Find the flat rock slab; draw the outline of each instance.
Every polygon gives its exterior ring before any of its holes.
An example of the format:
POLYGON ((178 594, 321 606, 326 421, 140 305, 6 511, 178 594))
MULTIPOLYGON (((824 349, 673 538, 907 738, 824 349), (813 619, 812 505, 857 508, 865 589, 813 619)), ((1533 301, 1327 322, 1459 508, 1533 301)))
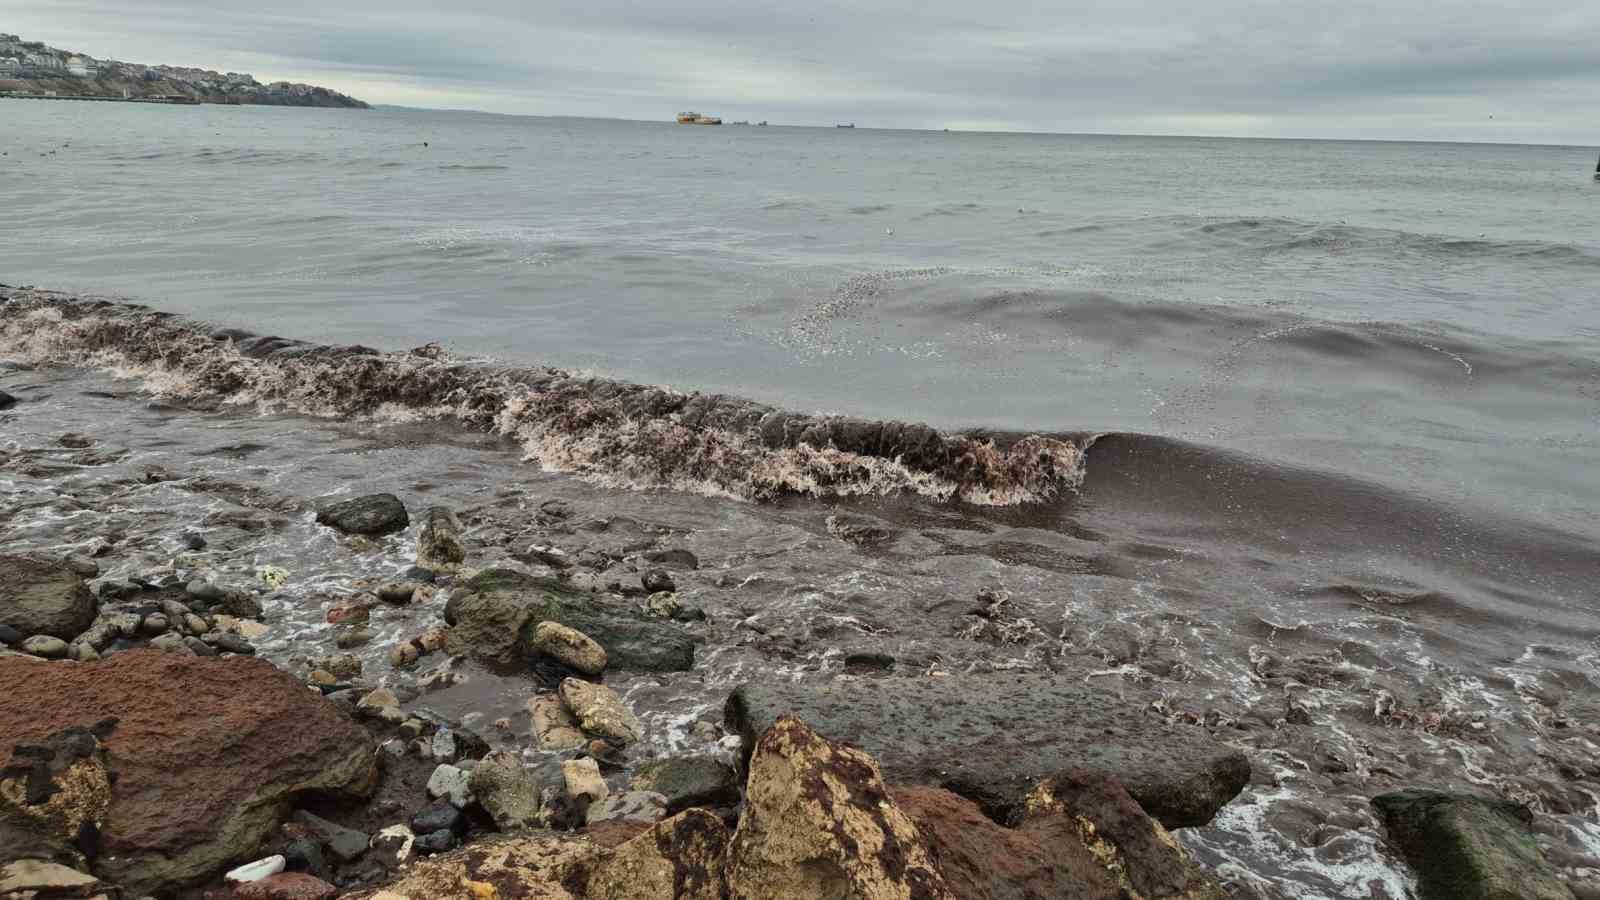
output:
POLYGON ((1408 790, 1377 796, 1370 801, 1384 819, 1388 832, 1417 873, 1424 900, 1495 900, 1514 897, 1529 900, 1573 900, 1573 893, 1563 884, 1543 856, 1531 831, 1531 815, 1525 807, 1499 799, 1426 790, 1408 790))
POLYGON ((0 768, 10 763, 14 744, 35 742, 62 729, 115 718, 115 726, 103 740, 111 787, 93 873, 124 887, 129 896, 171 892, 260 855, 261 843, 278 825, 291 797, 304 790, 359 794, 370 791, 377 777, 373 738, 336 707, 269 662, 248 657, 204 658, 155 650, 128 650, 94 663, 48 662, 24 658, 0 658, 0 684, 6 688, 0 711, 0 768))
POLYGON ((1020 820, 1025 796, 1044 779, 1070 767, 1102 772, 1117 779, 1148 813, 1169 828, 1204 825, 1245 787, 1251 770, 1244 754, 1219 743, 1200 728, 1167 724, 1114 696, 1089 689, 1076 680, 1039 675, 998 675, 979 677, 888 678, 799 683, 758 683, 742 685, 731 694, 725 708, 726 725, 743 738, 746 758, 760 736, 784 714, 795 714, 826 738, 855 745, 878 759, 888 782, 938 786, 977 802, 989 816, 1008 825, 1020 820))

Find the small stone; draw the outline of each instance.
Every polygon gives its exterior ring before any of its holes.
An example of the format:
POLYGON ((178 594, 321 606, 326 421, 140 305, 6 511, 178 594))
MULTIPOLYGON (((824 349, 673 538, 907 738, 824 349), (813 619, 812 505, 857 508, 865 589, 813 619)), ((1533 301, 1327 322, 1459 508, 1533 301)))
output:
POLYGON ((406 715, 399 709, 399 700, 391 690, 384 688, 378 688, 363 696, 356 706, 357 715, 369 718, 374 718, 393 723, 404 721, 406 715))
POLYGON ((192 635, 198 636, 207 633, 210 629, 205 620, 201 617, 193 613, 189 613, 183 617, 185 629, 192 635))
POLYGON ((96 578, 100 573, 99 564, 93 559, 82 554, 67 554, 63 559, 64 564, 74 572, 86 578, 96 578))
POLYGON ((435 669, 424 674, 418 679, 417 686, 421 692, 428 693, 453 687, 471 680, 467 675, 452 669, 435 669))
POLYGON ((221 651, 244 655, 254 655, 256 651, 253 645, 239 635, 224 633, 212 633, 205 637, 206 642, 214 646, 221 651))
POLYGON ((431 584, 436 581, 437 575, 435 571, 429 568, 414 565, 407 568, 401 573, 401 577, 407 580, 414 581, 423 584, 431 584))
POLYGON ((336 605, 328 610, 324 620, 329 624, 350 625, 357 625, 369 622, 371 606, 369 603, 357 602, 350 602, 336 605))
POLYGON ((645 553, 644 558, 649 561, 665 567, 691 570, 698 569, 699 565, 698 558, 690 550, 679 548, 653 550, 645 553))
POLYGON ((393 668, 404 668, 415 664, 420 658, 420 652, 418 648, 408 641, 394 646, 389 653, 389 662, 393 668))
POLYGON ((645 590, 650 593, 665 592, 673 592, 677 589, 675 583, 669 573, 662 569, 651 569, 644 573, 641 580, 645 590))
POLYGON ((384 493, 364 496, 326 505, 316 515, 317 522, 348 534, 383 535, 403 530, 409 525, 409 517, 403 503, 392 494, 384 493))
POLYGON ((564 761, 561 765, 566 791, 569 796, 575 798, 587 798, 591 804, 600 802, 608 796, 609 790, 599 771, 598 764, 589 757, 564 761))
POLYGON ((447 569, 458 565, 465 560, 465 551, 461 539, 461 527, 457 518, 450 509, 440 506, 429 507, 423 517, 423 524, 418 536, 417 562, 419 566, 434 569, 447 569))
POLYGON ((194 551, 204 550, 208 544, 206 540, 200 533, 189 531, 180 535, 180 542, 187 550, 194 551))
POLYGON ((407 746, 405 741, 401 738, 395 737, 387 740, 380 744, 379 749, 385 756, 391 759, 397 760, 404 757, 407 751, 407 746))
POLYGON ((286 871, 306 872, 326 881, 329 874, 325 858, 319 843, 308 838, 299 838, 289 843, 283 852, 286 862, 286 871))
POLYGON ((558 765, 547 761, 535 769, 524 769, 516 753, 506 751, 493 751, 485 756, 472 771, 470 782, 471 789, 479 804, 492 818, 497 828, 506 831, 549 824, 544 815, 544 794, 547 787, 558 789, 565 782, 558 765))
POLYGON ((363 832, 342 826, 305 811, 296 811, 293 817, 295 822, 305 827, 310 835, 341 861, 348 862, 358 859, 367 852, 369 844, 369 836, 363 832))
POLYGON ((0 624, 0 644, 7 645, 15 645, 19 643, 23 640, 24 636, 20 631, 10 625, 0 624))
POLYGON ((694 806, 731 806, 740 800, 739 782, 734 769, 712 755, 706 754, 656 760, 642 764, 635 771, 630 785, 631 789, 655 792, 666 796, 666 811, 673 814, 694 806))
POLYGON ((187 583, 185 590, 187 596, 203 604, 210 605, 220 601, 225 595, 225 590, 220 587, 202 579, 195 579, 187 583))
POLYGON ((313 875, 302 872, 287 871, 240 886, 234 892, 235 900, 330 900, 337 895, 339 889, 326 881, 313 875))
POLYGON ((206 643, 201 638, 192 636, 185 636, 183 639, 184 645, 193 653, 197 656, 208 657, 214 657, 218 655, 217 649, 206 643))
MULTIPOLYGON (((220 601, 215 605, 216 609, 242 619, 259 619, 265 611, 256 597, 246 592, 235 590, 225 591, 220 601)), ((246 637, 252 636, 245 632, 246 637)))
POLYGON ((667 592, 652 593, 647 599, 644 608, 647 614, 662 618, 676 618, 683 608, 675 593, 667 592))
POLYGON ((236 620, 234 627, 237 633, 245 639, 253 640, 263 636, 270 630, 270 626, 250 618, 242 618, 236 620))
POLYGON ((616 693, 609 688, 574 678, 562 680, 559 690, 562 701, 577 719, 583 731, 625 745, 638 741, 642 733, 642 726, 616 693))
POLYGON ((415 582, 395 582, 381 585, 376 592, 379 599, 384 602, 394 605, 403 605, 411 603, 419 588, 415 582))
POLYGON ((164 633, 150 640, 149 645, 152 648, 170 652, 191 652, 183 636, 172 633, 164 633))
POLYGON ((151 613, 143 618, 140 629, 143 634, 153 636, 164 634, 170 629, 170 622, 164 613, 151 613))
POLYGON ((433 799, 444 798, 459 809, 464 808, 472 801, 468 772, 453 765, 443 764, 435 769, 427 782, 426 789, 428 796, 433 799))
POLYGON ((338 682, 337 677, 331 673, 321 669, 317 669, 310 672, 308 678, 308 682, 315 686, 332 685, 338 682))
POLYGON ((415 836, 411 829, 402 823, 381 829, 371 840, 371 848, 374 860, 389 869, 399 868, 411 860, 414 854, 415 836))
POLYGON ((649 825, 661 820, 667 816, 667 798, 659 793, 635 790, 612 795, 592 804, 587 811, 586 822, 590 826, 609 821, 616 821, 649 825))
POLYGON ((82 449, 90 447, 94 444, 94 440, 88 436, 78 433, 70 432, 62 435, 57 439, 57 444, 60 446, 73 449, 82 449))
POLYGON ((444 628, 433 628, 412 640, 425 653, 434 653, 444 648, 448 631, 444 628))
POLYGON ((411 717, 404 720, 401 724, 399 729, 399 733, 402 738, 406 740, 412 740, 418 738, 426 729, 426 723, 421 718, 411 717))
POLYGON ((100 655, 91 644, 80 641, 75 641, 68 645, 67 658, 81 662, 87 662, 99 659, 100 655))
POLYGON ((285 870, 286 859, 281 855, 273 855, 241 866, 227 872, 224 879, 229 883, 240 884, 258 881, 285 870))
POLYGON ((499 717, 493 721, 492 726, 498 730, 508 732, 512 730, 512 720, 508 717, 499 717))
POLYGON ((13 408, 19 401, 15 396, 0 390, 0 410, 7 410, 13 408))
POLYGON ((458 834, 465 832, 467 825, 466 817, 461 811, 448 802, 440 802, 415 814, 409 823, 414 833, 421 835, 443 830, 451 831, 458 834))
POLYGON ((361 677, 363 666, 361 659, 353 654, 339 654, 322 659, 319 666, 341 679, 351 679, 361 677))
POLYGON ((431 855, 446 852, 455 848, 457 844, 457 835, 449 830, 439 830, 433 832, 425 833, 415 839, 414 848, 419 855, 431 855))
POLYGON ((340 629, 335 636, 335 645, 341 649, 350 649, 368 644, 373 639, 374 635, 371 629, 364 626, 356 626, 340 629))
POLYGON ((433 758, 446 763, 454 762, 457 757, 458 751, 457 743, 453 732, 447 728, 439 728, 434 734, 430 743, 430 747, 433 758))
POLYGON ((591 638, 579 631, 552 621, 543 621, 536 626, 531 647, 534 652, 552 659, 582 674, 593 676, 600 674, 606 668, 607 658, 605 650, 591 638))

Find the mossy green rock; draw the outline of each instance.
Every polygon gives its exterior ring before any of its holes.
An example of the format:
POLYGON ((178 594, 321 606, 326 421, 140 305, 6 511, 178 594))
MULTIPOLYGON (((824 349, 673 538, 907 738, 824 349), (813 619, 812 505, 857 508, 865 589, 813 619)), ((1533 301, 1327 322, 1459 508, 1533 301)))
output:
POLYGON ((1377 796, 1370 801, 1384 819, 1389 834, 1418 875, 1422 897, 1426 900, 1573 900, 1573 892, 1560 881, 1540 851, 1530 830, 1531 814, 1522 806, 1497 799, 1427 790, 1408 790, 1377 796))
POLYGON ((733 768, 710 755, 693 755, 652 761, 640 765, 635 771, 631 784, 633 790, 657 792, 667 797, 669 815, 692 807, 733 805, 739 801, 739 784, 733 768))
POLYGON ((539 655, 534 649, 536 628, 540 622, 552 621, 586 634, 605 650, 609 668, 636 671, 686 671, 693 667, 695 639, 679 627, 642 615, 630 605, 576 589, 558 579, 536 577, 508 569, 489 569, 477 574, 451 596, 445 607, 445 617, 455 635, 446 648, 453 654, 465 654, 507 662, 513 657, 531 660, 539 655))

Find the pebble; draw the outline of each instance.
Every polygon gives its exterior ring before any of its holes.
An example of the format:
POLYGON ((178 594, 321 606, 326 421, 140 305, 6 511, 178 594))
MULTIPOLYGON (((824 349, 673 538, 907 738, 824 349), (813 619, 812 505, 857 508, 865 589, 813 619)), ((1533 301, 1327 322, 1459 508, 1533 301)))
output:
POLYGON ((195 579, 187 583, 185 590, 188 596, 204 603, 210 604, 221 600, 226 593, 222 588, 202 579, 195 579))
POLYGON ((208 634, 205 641, 222 651, 245 655, 254 655, 256 651, 253 645, 240 636, 226 633, 208 634))
POLYGON ((389 653, 389 662, 393 668, 404 668, 415 664, 420 658, 420 650, 408 641, 394 646, 389 653))
POLYGON ((371 641, 374 635, 370 628, 360 625, 340 630, 335 636, 335 645, 341 649, 350 649, 363 646, 371 641))
POLYGON ((164 613, 151 613, 143 618, 140 628, 141 632, 147 635, 154 636, 166 633, 170 627, 170 621, 164 613))
POLYGON ((329 609, 325 617, 326 622, 330 624, 359 625, 366 623, 370 617, 370 606, 364 603, 341 603, 329 609))
POLYGON ((667 592, 658 592, 650 595, 645 604, 645 612, 650 615, 662 618, 675 618, 681 611, 681 605, 675 593, 667 592))
POLYGON ((184 643, 195 655, 205 657, 213 657, 218 655, 218 651, 199 637, 189 636, 183 638, 184 643))
POLYGON ((373 836, 370 844, 373 857, 376 861, 388 868, 400 868, 413 858, 416 837, 410 828, 403 824, 397 824, 383 829, 373 836))
POLYGON ((642 577, 642 585, 646 591, 651 593, 664 592, 672 592, 676 590, 676 585, 669 573, 662 569, 650 569, 642 577))
POLYGON ((100 655, 91 644, 80 641, 75 641, 68 646, 68 658, 76 661, 87 662, 99 659, 100 655))
POLYGON ((204 619, 197 615, 190 613, 183 617, 183 621, 187 630, 194 635, 204 635, 209 629, 209 627, 204 619))
POLYGON ((238 887, 235 891, 236 900, 332 900, 338 893, 338 888, 321 878, 302 872, 283 872, 238 887))
POLYGON ((446 852, 455 848, 457 844, 457 837, 451 830, 439 830, 432 832, 426 833, 416 838, 414 845, 415 851, 419 854, 429 855, 446 852))
POLYGON ((536 626, 531 648, 537 653, 550 658, 567 667, 582 674, 593 676, 601 674, 607 665, 607 655, 604 649, 593 639, 579 631, 552 621, 542 621, 536 626))
POLYGON ((394 605, 403 605, 411 603, 419 587, 416 582, 398 582, 381 585, 377 590, 377 596, 381 601, 394 605))
POLYGON ((294 813, 294 821, 306 828, 309 834, 341 861, 349 862, 358 859, 367 852, 369 844, 369 835, 358 830, 345 827, 305 811, 301 810, 294 813))
POLYGON ((450 803, 459 809, 466 807, 472 800, 469 784, 469 773, 453 765, 441 764, 433 772, 426 786, 428 797, 435 799, 448 799, 450 803))
POLYGON ((181 635, 170 633, 164 633, 150 640, 149 645, 152 648, 170 652, 192 652, 181 635))
POLYGON ((444 801, 416 813, 412 818, 410 824, 415 833, 421 835, 443 830, 459 833, 466 831, 466 818, 462 811, 444 801))
POLYGON ((377 688, 361 698, 356 707, 358 714, 366 717, 377 718, 394 723, 404 722, 405 716, 399 708, 399 700, 391 690, 384 688, 377 688))
POLYGON ((359 657, 353 654, 339 654, 324 659, 319 663, 319 667, 340 678, 347 679, 357 678, 362 674, 363 664, 359 657))
POLYGON ((238 867, 226 873, 225 880, 230 883, 239 884, 257 881, 284 871, 286 864, 285 856, 280 855, 274 855, 238 867))
POLYGON ((0 644, 9 645, 14 645, 19 643, 24 639, 22 633, 15 628, 9 625, 0 624, 0 644))
POLYGON ((642 733, 642 726, 616 693, 609 688, 574 678, 567 678, 562 681, 559 692, 562 701, 577 719, 583 731, 624 745, 638 741, 642 733))
POLYGON ((207 545, 207 541, 203 536, 196 532, 184 532, 180 537, 181 544, 187 549, 193 551, 199 551, 205 549, 207 545))
POLYGON ((329 875, 325 858, 319 844, 313 840, 302 838, 293 841, 286 847, 283 854, 286 861, 286 869, 290 871, 307 872, 319 878, 326 879, 329 875))
POLYGON ((17 404, 18 400, 15 396, 0 390, 0 410, 4 410, 12 408, 17 404))
POLYGON ((457 742, 453 733, 448 728, 439 728, 434 734, 431 741, 430 748, 433 758, 445 763, 454 762, 458 753, 457 742))
POLYGON ((599 771, 598 764, 589 757, 563 761, 561 767, 567 795, 574 798, 587 797, 592 804, 602 801, 608 796, 609 790, 599 771))
POLYGON ((69 647, 66 641, 50 635, 34 635, 22 641, 21 648, 24 652, 49 659, 57 659, 66 657, 69 647))
POLYGON ((420 566, 411 566, 401 573, 402 577, 407 580, 425 584, 432 584, 436 579, 436 573, 431 569, 420 566))
POLYGON ((238 634, 244 638, 253 640, 264 635, 270 630, 270 626, 252 619, 244 618, 236 620, 235 625, 238 634))

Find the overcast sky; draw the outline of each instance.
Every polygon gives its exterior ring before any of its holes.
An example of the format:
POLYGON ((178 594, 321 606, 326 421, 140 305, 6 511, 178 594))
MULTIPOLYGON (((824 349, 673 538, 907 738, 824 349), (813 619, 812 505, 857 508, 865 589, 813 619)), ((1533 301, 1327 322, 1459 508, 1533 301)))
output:
POLYGON ((214 0, 0 0, 0 29, 63 48, 137 62, 193 65, 326 85, 373 102, 515 113, 661 119, 683 109, 774 123, 1048 131, 1600 143, 1600 1, 1524 0, 1520 3, 1413 0, 1199 0, 885 0, 881 2, 762 0, 214 0))

